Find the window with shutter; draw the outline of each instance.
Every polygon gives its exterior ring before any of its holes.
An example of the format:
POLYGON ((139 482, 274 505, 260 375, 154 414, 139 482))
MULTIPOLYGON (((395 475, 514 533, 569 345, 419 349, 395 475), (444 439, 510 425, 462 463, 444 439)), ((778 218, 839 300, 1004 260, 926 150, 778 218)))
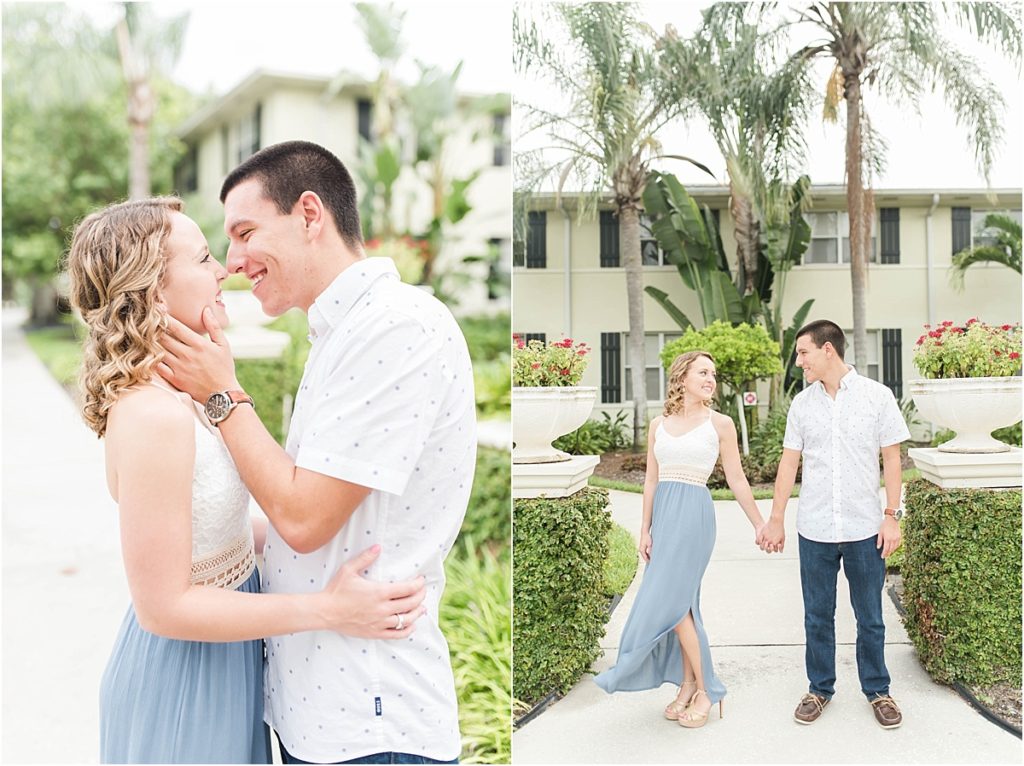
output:
POLYGON ((880 208, 880 215, 880 258, 882 264, 898 264, 900 260, 900 208, 880 208))
POLYGON ((618 220, 613 211, 600 211, 600 267, 620 267, 619 231, 618 220))
POLYGON ((897 399, 901 398, 903 381, 902 370, 902 352, 901 329, 882 329, 883 363, 883 383, 892 390, 897 399))
POLYGON ((951 209, 952 227, 952 256, 971 246, 971 209, 968 207, 955 207, 951 209))
POLYGON ((531 211, 528 216, 529 228, 526 250, 526 268, 546 268, 546 211, 531 211))
POLYGON ((621 376, 621 346, 622 334, 617 332, 601 333, 601 403, 618 403, 622 401, 621 376))

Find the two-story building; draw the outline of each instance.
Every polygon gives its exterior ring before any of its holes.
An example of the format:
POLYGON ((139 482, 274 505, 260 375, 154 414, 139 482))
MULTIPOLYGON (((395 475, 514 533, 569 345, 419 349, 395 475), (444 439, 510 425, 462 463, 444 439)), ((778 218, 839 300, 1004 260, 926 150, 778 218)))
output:
MULTIPOLYGON (((964 290, 954 289, 948 274, 953 254, 986 238, 983 221, 988 211, 1007 211, 1020 222, 1022 201, 1021 189, 877 189, 866 300, 869 348, 866 359, 855 359, 851 341, 845 358, 861 372, 888 385, 899 399, 906 396, 905 381, 918 377, 912 359, 914 345, 924 326, 948 319, 962 323, 972 316, 991 323, 1013 323, 1021 320, 1021 279, 1016 272, 997 264, 976 265, 967 270, 964 290)), ((525 247, 515 249, 513 271, 513 330, 522 337, 554 340, 567 336, 588 343, 594 351, 581 384, 601 387, 596 412, 633 411, 627 347, 628 313, 625 273, 621 263, 618 220, 607 208, 590 220, 581 220, 578 195, 539 194, 531 202, 525 247)), ((852 332, 852 303, 845 187, 823 184, 810 189, 811 208, 807 214, 813 237, 803 259, 788 275, 781 314, 786 324, 808 298, 816 299, 807 321, 827 317, 852 332)), ((644 294, 647 398, 651 416, 661 412, 666 381, 658 353, 665 343, 681 336, 681 329, 651 297, 644 294)), ((644 284, 664 290, 691 320, 701 321, 697 295, 684 285, 675 266, 668 263, 642 218, 644 284)), ((697 202, 717 211, 724 249, 734 267, 736 246, 726 186, 692 186, 687 189, 697 202)))
MULTIPOLYGON (((289 140, 308 140, 322 145, 338 156, 358 180, 359 143, 361 139, 371 140, 372 104, 369 83, 352 78, 342 87, 332 87, 333 78, 276 73, 259 70, 193 115, 177 131, 188 150, 176 173, 177 192, 187 200, 188 210, 211 238, 216 237, 224 219, 218 193, 225 176, 236 166, 262 147, 289 140)), ((470 273, 474 278, 459 289, 457 310, 461 313, 489 312, 509 309, 509 296, 487 291, 488 268, 507 272, 511 258, 511 202, 510 99, 505 95, 506 108, 484 112, 466 108, 472 97, 464 96, 458 104, 466 110, 446 152, 447 170, 456 178, 480 171, 467 193, 472 210, 454 229, 438 259, 438 267, 470 273), (464 256, 485 254, 493 246, 503 255, 494 263, 463 264, 464 256)), ((413 232, 425 229, 433 213, 431 189, 407 167, 396 184, 395 197, 401 200, 401 219, 413 232)))

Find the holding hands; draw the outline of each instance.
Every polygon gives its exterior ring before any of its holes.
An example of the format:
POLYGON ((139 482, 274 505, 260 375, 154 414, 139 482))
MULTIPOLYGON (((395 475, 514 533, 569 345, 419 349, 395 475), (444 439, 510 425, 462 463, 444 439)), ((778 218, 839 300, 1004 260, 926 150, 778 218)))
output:
POLYGON ((758 529, 755 542, 761 550, 767 553, 782 552, 784 548, 785 538, 785 534, 782 520, 771 519, 758 529))

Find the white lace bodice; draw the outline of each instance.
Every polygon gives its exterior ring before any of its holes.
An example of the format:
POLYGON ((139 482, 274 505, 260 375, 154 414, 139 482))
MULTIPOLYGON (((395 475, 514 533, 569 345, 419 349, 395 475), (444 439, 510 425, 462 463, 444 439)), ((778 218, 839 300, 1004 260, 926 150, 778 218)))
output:
POLYGON ((249 494, 219 433, 209 422, 202 407, 183 394, 164 389, 181 401, 186 401, 195 414, 195 458, 192 486, 192 564, 191 579, 192 583, 233 588, 244 582, 255 566, 252 530, 249 514, 249 494))
POLYGON ((659 467, 659 481, 682 481, 687 483, 705 485, 717 462, 719 453, 719 436, 709 417, 707 420, 682 435, 674 436, 666 430, 663 419, 659 424, 655 434, 654 453, 659 467))

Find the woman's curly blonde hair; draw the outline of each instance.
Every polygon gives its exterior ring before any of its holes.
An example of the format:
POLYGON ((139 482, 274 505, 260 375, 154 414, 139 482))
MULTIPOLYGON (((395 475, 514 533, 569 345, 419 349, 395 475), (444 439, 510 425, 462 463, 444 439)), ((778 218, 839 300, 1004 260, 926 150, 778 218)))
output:
MULTIPOLYGON (((682 353, 674 359, 669 371, 669 378, 665 400, 664 413, 666 417, 679 412, 685 414, 685 394, 683 382, 692 363, 700 357, 705 357, 714 363, 714 359, 709 352, 697 350, 682 353)), ((711 404, 710 400, 702 400, 703 407, 710 408, 711 404)))
POLYGON ((89 427, 101 437, 105 434, 109 410, 122 390, 151 378, 163 352, 157 341, 167 328, 166 312, 158 307, 167 261, 165 243, 171 229, 172 212, 182 210, 183 202, 175 197, 157 197, 114 204, 85 217, 76 228, 66 261, 71 284, 71 303, 80 312, 88 330, 79 380, 84 395, 83 416, 89 427))

